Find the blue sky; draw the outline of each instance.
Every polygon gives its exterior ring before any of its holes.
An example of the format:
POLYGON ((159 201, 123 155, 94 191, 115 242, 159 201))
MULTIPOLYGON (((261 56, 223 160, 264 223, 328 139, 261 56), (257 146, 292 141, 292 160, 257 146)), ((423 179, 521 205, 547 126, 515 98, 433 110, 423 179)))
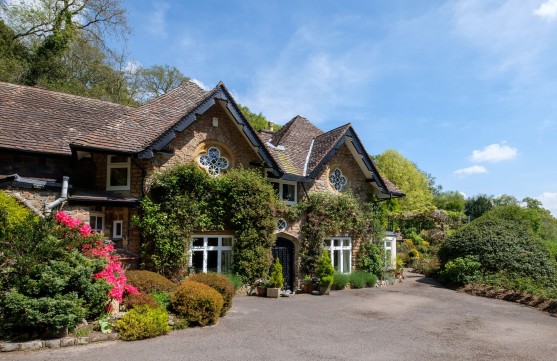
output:
POLYGON ((125 5, 129 12, 129 22, 134 31, 127 44, 130 58, 144 66, 167 64, 178 67, 183 73, 210 89, 223 80, 238 102, 282 125, 299 113, 326 131, 351 121, 371 155, 393 147, 434 177, 445 190, 458 190, 470 196, 482 193, 494 195, 509 194, 521 199, 527 196, 540 199, 557 216, 557 0, 470 1, 287 1, 255 0, 231 1, 136 1, 126 0, 125 5))

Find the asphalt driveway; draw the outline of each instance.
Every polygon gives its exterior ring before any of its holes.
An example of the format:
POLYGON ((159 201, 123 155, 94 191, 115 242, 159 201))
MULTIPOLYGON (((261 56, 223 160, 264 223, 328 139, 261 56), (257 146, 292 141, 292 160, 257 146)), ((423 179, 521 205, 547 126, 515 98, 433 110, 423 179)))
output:
POLYGON ((503 301, 476 297, 442 288, 430 280, 411 274, 405 282, 384 288, 338 291, 328 296, 297 295, 289 298, 271 299, 252 297, 237 297, 228 315, 215 326, 182 330, 155 339, 133 342, 115 341, 70 348, 0 354, 0 360, 131 360, 135 361, 152 360, 392 360, 557 360, 557 318, 534 309, 503 301))

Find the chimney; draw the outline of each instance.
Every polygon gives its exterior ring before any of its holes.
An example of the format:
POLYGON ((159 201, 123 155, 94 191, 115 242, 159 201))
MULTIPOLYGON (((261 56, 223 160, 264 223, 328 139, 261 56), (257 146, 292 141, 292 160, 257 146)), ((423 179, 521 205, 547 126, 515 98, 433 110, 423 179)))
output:
POLYGON ((272 132, 274 131, 274 123, 270 121, 268 121, 268 130, 272 132))

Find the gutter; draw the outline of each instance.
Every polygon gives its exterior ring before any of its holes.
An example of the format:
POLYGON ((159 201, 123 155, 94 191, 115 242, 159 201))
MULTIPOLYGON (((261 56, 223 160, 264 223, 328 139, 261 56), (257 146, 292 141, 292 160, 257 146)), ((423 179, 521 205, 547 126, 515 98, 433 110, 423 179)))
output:
POLYGON ((60 197, 51 203, 45 206, 45 216, 49 216, 51 214, 52 210, 52 209, 56 207, 68 199, 68 193, 69 177, 67 176, 63 176, 62 188, 60 197))

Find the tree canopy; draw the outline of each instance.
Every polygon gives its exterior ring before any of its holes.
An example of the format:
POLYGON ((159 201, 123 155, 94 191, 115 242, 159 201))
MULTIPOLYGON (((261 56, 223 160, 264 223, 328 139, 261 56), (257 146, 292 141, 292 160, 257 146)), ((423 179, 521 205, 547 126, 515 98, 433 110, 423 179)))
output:
POLYGON ((457 191, 444 191, 446 192, 441 192, 434 197, 434 205, 439 209, 450 211, 459 212, 464 213, 465 209, 466 200, 463 194, 457 191))

